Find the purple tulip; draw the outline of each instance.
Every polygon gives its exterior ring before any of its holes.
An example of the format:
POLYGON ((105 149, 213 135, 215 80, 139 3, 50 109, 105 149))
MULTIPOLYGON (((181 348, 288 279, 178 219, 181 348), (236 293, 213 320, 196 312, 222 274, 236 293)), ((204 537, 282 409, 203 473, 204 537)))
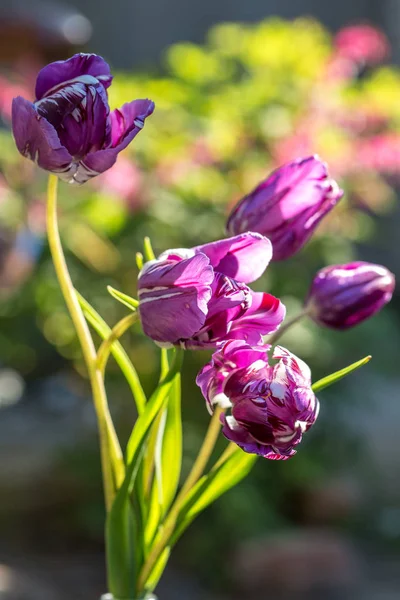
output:
POLYGON ((135 100, 111 112, 108 103, 107 90, 112 80, 109 66, 99 55, 80 53, 65 61, 59 61, 49 64, 40 71, 36 83, 36 101, 32 103, 20 96, 13 99, 12 114, 12 127, 17 147, 21 154, 37 163, 41 168, 54 173, 67 182, 81 184, 110 168, 116 161, 118 154, 128 145, 144 126, 145 119, 154 111, 154 103, 149 100, 135 100))
POLYGON ((311 156, 307 158, 298 159, 283 166, 276 170, 251 193, 240 201, 233 210, 227 222, 227 230, 233 236, 248 230, 258 232, 268 237, 273 245, 273 260, 282 260, 290 257, 300 250, 302 246, 306 243, 321 220, 337 203, 344 193, 339 187, 336 182, 328 177, 327 166, 316 156, 311 156))
POLYGON ((275 331, 284 319, 285 307, 279 300, 270 294, 253 292, 246 284, 260 277, 269 263, 272 252, 271 244, 268 239, 256 233, 248 233, 193 248, 169 250, 163 253, 156 259, 145 264, 138 278, 139 310, 144 332, 158 343, 167 345, 178 344, 186 348, 199 348, 212 347, 224 340, 234 338, 243 339, 255 344, 261 342, 261 336, 275 331))
POLYGON ((314 278, 306 303, 306 310, 313 320, 320 324, 336 329, 344 330, 352 327, 360 323, 376 313, 391 300, 395 285, 395 276, 383 266, 360 261, 341 265, 333 265, 320 270, 314 278))
POLYGON ((318 416, 319 404, 311 388, 311 373, 307 365, 284 348, 277 346, 272 356, 279 361, 271 367, 268 362, 269 345, 250 346, 242 341, 226 341, 214 354, 211 361, 200 371, 196 381, 200 388, 210 411, 217 405, 230 410, 230 415, 222 414, 223 433, 227 439, 234 442, 247 452, 256 454, 271 459, 286 459, 296 453, 294 447, 301 442, 303 433, 309 429, 318 416))

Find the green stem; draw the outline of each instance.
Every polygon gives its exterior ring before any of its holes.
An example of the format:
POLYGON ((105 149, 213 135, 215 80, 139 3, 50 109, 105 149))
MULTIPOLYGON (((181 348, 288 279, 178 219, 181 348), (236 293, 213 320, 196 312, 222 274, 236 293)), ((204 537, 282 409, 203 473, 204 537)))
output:
POLYGON ((58 228, 57 215, 57 194, 58 178, 54 175, 50 175, 48 183, 47 218, 47 229, 49 245, 56 273, 62 293, 66 303, 77 334, 88 371, 93 395, 94 404, 98 420, 105 500, 107 511, 111 507, 116 488, 124 478, 124 467, 122 453, 109 411, 102 373, 96 366, 97 353, 87 324, 79 304, 68 270, 63 251, 58 228))
MULTIPOLYGON (((139 416, 144 411, 147 401, 146 396, 141 385, 139 377, 129 357, 120 342, 116 341, 111 348, 111 352, 120 368, 131 390, 136 404, 137 409, 139 416)), ((111 334, 111 329, 95 310, 83 297, 80 293, 75 290, 81 307, 86 318, 89 323, 104 340, 111 334)))
POLYGON ((227 445, 227 446, 225 450, 221 455, 214 465, 212 469, 213 470, 214 470, 220 467, 225 461, 229 459, 231 455, 237 451, 238 447, 235 443, 231 442, 227 445))
POLYGON ((162 553, 165 549, 173 533, 179 513, 184 502, 186 495, 202 475, 212 453, 219 434, 221 425, 220 420, 220 416, 223 411, 220 407, 217 407, 213 414, 205 437, 202 446, 190 472, 175 501, 165 521, 161 535, 153 547, 139 576, 138 583, 138 587, 139 591, 145 590, 146 583, 162 553))
POLYGON ((280 327, 280 329, 273 334, 267 341, 268 344, 274 345, 284 334, 289 329, 294 325, 301 320, 306 316, 307 316, 309 311, 305 308, 297 315, 290 319, 280 327))
POLYGON ((138 320, 138 313, 131 313, 122 319, 115 325, 111 331, 110 335, 103 341, 97 353, 97 366, 104 376, 104 374, 106 365, 111 352, 112 345, 138 320))

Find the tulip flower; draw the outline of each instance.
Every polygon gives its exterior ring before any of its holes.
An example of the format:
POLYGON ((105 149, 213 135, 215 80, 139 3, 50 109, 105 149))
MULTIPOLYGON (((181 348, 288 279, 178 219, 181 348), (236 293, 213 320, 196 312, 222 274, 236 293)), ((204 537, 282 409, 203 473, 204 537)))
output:
POLYGON ((76 54, 70 59, 49 64, 40 71, 36 83, 36 101, 33 103, 19 96, 13 100, 12 113, 12 128, 17 147, 20 153, 37 163, 41 168, 56 174, 66 182, 81 184, 110 168, 116 161, 118 154, 130 143, 143 127, 145 120, 154 111, 154 103, 149 100, 135 100, 111 112, 108 103, 107 90, 112 80, 109 66, 101 57, 94 54, 76 54))
POLYGON ((277 330, 285 315, 285 308, 279 300, 270 294, 252 291, 246 284, 259 278, 266 268, 271 258, 272 250, 270 240, 256 233, 249 233, 188 249, 175 249, 164 252, 156 259, 145 264, 138 277, 139 311, 144 332, 155 341, 163 345, 178 344, 185 348, 197 348, 214 347, 218 342, 228 339, 245 339, 255 344, 261 341, 261 336, 277 330))
POLYGON ((235 443, 247 452, 252 453, 271 459, 287 459, 296 453, 295 448, 302 439, 303 433, 309 429, 318 416, 319 404, 311 388, 311 375, 309 367, 301 360, 284 348, 277 346, 274 351, 273 358, 279 360, 275 365, 269 365, 267 356, 271 346, 265 345, 252 346, 239 340, 225 342, 214 354, 211 361, 200 372, 196 380, 205 398, 210 412, 217 405, 230 410, 230 414, 222 414, 223 433, 227 439, 235 443))
POLYGON ((343 193, 335 181, 329 178, 326 164, 316 156, 311 156, 307 158, 298 159, 283 166, 275 171, 252 192, 241 200, 232 211, 227 223, 227 230, 232 235, 241 233, 248 230, 258 232, 266 236, 271 240, 273 247, 273 260, 282 260, 290 257, 300 250, 308 240, 321 220, 339 201, 343 193))
POLYGON ((376 313, 386 304, 390 301, 395 287, 395 276, 384 266, 359 261, 346 264, 329 266, 319 271, 313 281, 304 308, 311 318, 319 324, 335 329, 344 330, 352 327, 362 322, 376 313))

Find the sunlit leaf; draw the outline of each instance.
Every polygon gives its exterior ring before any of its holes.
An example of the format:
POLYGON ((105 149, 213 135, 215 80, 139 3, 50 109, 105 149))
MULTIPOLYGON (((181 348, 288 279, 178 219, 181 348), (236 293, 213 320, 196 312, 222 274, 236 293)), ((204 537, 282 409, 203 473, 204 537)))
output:
MULTIPOLYGON (((155 473, 149 501, 149 510, 148 521, 146 525, 146 542, 150 547, 160 522, 164 517, 174 498, 179 484, 182 460, 182 428, 181 405, 181 383, 180 376, 178 373, 171 385, 168 400, 160 420, 157 424, 157 436, 154 450, 155 473)), ((166 369, 168 364, 167 349, 162 352, 163 359, 162 372, 166 369)))
POLYGON ((352 372, 368 363, 372 358, 370 355, 352 364, 347 367, 321 379, 313 384, 312 388, 314 392, 318 392, 327 387, 335 383, 352 372))
POLYGON ((117 300, 132 310, 136 310, 139 305, 139 302, 135 299, 115 289, 110 286, 107 286, 107 289, 111 296, 112 296, 117 300))
POLYGON ((144 239, 144 256, 147 262, 155 259, 155 255, 152 246, 150 238, 146 236, 144 239))
POLYGON ((250 472, 257 458, 256 455, 246 453, 238 447, 224 462, 215 466, 209 473, 202 477, 192 489, 182 507, 171 543, 172 546, 195 518, 195 517, 223 494, 236 485, 250 472))
POLYGON ((144 547, 138 534, 143 528, 142 524, 136 521, 140 516, 140 510, 132 510, 131 495, 140 496, 141 490, 134 489, 136 482, 139 487, 142 482, 137 476, 143 455, 147 436, 154 421, 165 403, 171 383, 181 367, 182 351, 177 351, 174 363, 164 381, 160 384, 152 395, 134 427, 128 443, 126 461, 127 465, 125 479, 117 494, 107 519, 106 532, 108 575, 109 588, 115 598, 133 598, 135 591, 135 579, 141 564, 141 559, 144 553, 144 547))

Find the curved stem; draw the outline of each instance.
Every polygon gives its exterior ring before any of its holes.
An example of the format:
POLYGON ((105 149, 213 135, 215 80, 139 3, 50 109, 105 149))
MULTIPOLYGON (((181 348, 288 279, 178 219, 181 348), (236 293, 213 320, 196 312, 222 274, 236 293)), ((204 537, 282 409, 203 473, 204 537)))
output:
MULTIPOLYGON (((120 342, 114 342, 111 348, 111 352, 120 368, 132 392, 136 405, 139 416, 144 411, 147 401, 146 396, 141 385, 139 377, 132 363, 120 342)), ((75 290, 79 303, 86 318, 89 323, 100 336, 105 340, 111 333, 111 329, 95 310, 83 297, 80 293, 75 290)))
POLYGON ((122 453, 109 411, 102 374, 96 365, 97 353, 88 326, 81 309, 68 270, 63 251, 58 228, 57 215, 57 192, 58 178, 54 175, 50 175, 48 183, 47 216, 47 229, 49 245, 56 273, 62 293, 66 303, 77 334, 88 371, 99 428, 101 456, 106 507, 108 511, 115 495, 115 489, 123 479, 124 469, 122 453))
POLYGON ((227 445, 227 446, 223 453, 221 455, 212 468, 212 470, 215 470, 227 460, 228 460, 233 453, 237 451, 238 447, 235 443, 231 442, 227 445))
POLYGON ((146 583, 162 553, 166 547, 173 533, 180 510, 187 494, 201 476, 208 462, 213 450, 220 431, 221 424, 220 417, 224 409, 217 407, 214 412, 201 448, 189 474, 176 499, 165 521, 161 535, 153 547, 139 576, 138 585, 139 591, 144 591, 146 583))
POLYGON ((97 368, 104 374, 105 368, 113 345, 138 319, 138 313, 133 312, 122 319, 113 327, 109 336, 102 343, 97 353, 97 368))
POLYGON ((307 316, 309 311, 305 307, 299 314, 290 319, 280 327, 280 329, 273 334, 267 341, 267 343, 272 345, 276 343, 284 334, 290 328, 295 324, 301 320, 306 316, 307 316))

